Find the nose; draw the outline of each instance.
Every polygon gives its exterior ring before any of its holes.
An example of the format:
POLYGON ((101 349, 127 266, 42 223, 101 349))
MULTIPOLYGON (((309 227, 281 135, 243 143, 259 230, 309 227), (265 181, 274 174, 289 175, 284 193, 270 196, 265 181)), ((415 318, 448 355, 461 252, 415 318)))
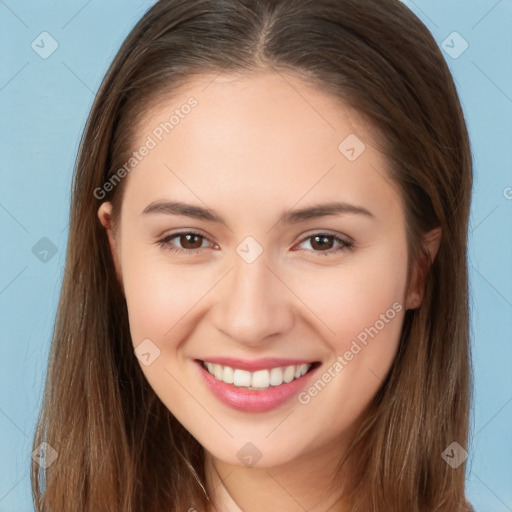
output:
POLYGON ((234 261, 234 267, 221 285, 213 313, 213 322, 218 330, 235 341, 246 346, 254 346, 263 345, 275 339, 276 335, 282 335, 291 330, 294 322, 293 294, 280 277, 278 271, 271 269, 264 257, 260 257, 252 263, 248 263, 236 255, 234 261))

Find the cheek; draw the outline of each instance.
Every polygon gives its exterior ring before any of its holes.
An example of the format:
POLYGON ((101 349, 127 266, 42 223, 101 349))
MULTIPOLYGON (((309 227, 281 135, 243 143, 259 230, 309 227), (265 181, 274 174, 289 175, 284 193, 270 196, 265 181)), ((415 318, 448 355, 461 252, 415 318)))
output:
MULTIPOLYGON (((317 323, 317 329, 337 354, 342 354, 350 348, 351 341, 357 338, 364 341, 365 332, 377 323, 377 329, 382 325, 381 315, 395 312, 392 307, 395 302, 402 303, 405 288, 407 259, 405 251, 395 250, 385 246, 361 255, 351 255, 343 262, 334 266, 312 265, 308 267, 283 269, 283 277, 289 283, 308 310, 303 313, 317 323)), ((149 252, 127 242, 123 252, 126 256, 122 260, 123 278, 130 321, 130 328, 134 345, 147 338, 152 339, 160 346, 165 341, 165 349, 180 342, 187 336, 186 327, 197 312, 196 307, 210 292, 222 274, 221 269, 198 265, 170 265, 165 258, 165 253, 149 252)), ((385 329, 380 329, 379 338, 384 338, 385 331, 391 337, 398 337, 400 320, 396 317, 393 322, 386 323, 385 329)))
POLYGON ((396 317, 397 309, 403 309, 407 272, 407 256, 406 251, 387 246, 383 246, 362 254, 351 254, 341 264, 334 266, 316 267, 306 270, 294 278, 294 288, 301 299, 316 315, 318 319, 324 326, 325 339, 337 353, 342 353, 349 348, 351 341, 376 323, 382 332, 389 331, 391 337, 400 332, 400 324, 396 317), (393 322, 384 322, 386 327, 382 329, 381 315, 392 318, 393 322), (392 306, 398 302, 402 308, 392 306))
POLYGON ((174 414, 181 415, 193 424, 196 418, 199 424, 204 420, 199 409, 190 408, 190 395, 181 384, 184 378, 183 372, 186 355, 181 349, 199 321, 197 314, 198 304, 215 282, 214 276, 204 276, 195 268, 186 269, 182 266, 171 266, 160 256, 156 257, 143 252, 134 247, 123 261, 123 278, 129 318, 129 326, 133 345, 135 349, 139 346, 149 347, 151 358, 150 364, 145 365, 141 358, 141 369, 153 390, 174 414), (154 344, 139 345, 149 339, 154 344))
POLYGON ((314 409, 333 435, 341 428, 347 428, 351 421, 360 416, 372 400, 392 365, 399 342, 405 310, 404 299, 407 269, 407 252, 387 247, 361 258, 353 258, 353 262, 342 267, 326 269, 319 280, 319 273, 302 281, 302 298, 313 311, 318 311, 322 321, 334 332, 325 335, 324 340, 332 357, 310 388, 300 398, 302 403, 314 409))
POLYGON ((178 344, 181 338, 180 334, 194 307, 208 291, 212 285, 212 279, 203 278, 196 268, 189 268, 167 265, 160 258, 158 261, 143 255, 138 257, 135 251, 123 265, 123 276, 130 323, 130 329, 134 345, 147 338, 153 339, 161 349, 168 349, 171 340, 178 344))

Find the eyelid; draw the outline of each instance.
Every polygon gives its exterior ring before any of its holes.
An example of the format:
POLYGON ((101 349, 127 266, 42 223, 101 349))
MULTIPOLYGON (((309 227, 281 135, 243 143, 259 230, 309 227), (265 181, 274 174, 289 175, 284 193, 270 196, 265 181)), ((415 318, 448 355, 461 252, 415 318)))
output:
MULTIPOLYGON (((311 230, 300 236, 302 237, 298 239, 298 242, 304 241, 306 239, 315 235, 325 235, 338 237, 343 239, 347 242, 353 243, 355 241, 347 235, 335 231, 318 229, 316 230, 311 230)), ((165 238, 170 238, 182 234, 195 234, 204 238, 208 240, 213 243, 209 236, 205 234, 200 230, 193 228, 188 229, 181 229, 177 231, 169 233, 165 235, 159 237, 160 239, 165 238)))
MULTIPOLYGON (((335 232, 328 230, 322 230, 318 229, 304 233, 301 237, 292 247, 292 251, 302 250, 307 252, 326 256, 343 252, 353 250, 355 246, 355 241, 350 237, 341 233, 335 232), (325 236, 334 238, 338 242, 339 246, 324 250, 302 249, 294 249, 296 246, 302 244, 315 236, 325 236)), ((193 256, 201 254, 206 247, 201 247, 193 249, 185 249, 170 243, 170 240, 181 235, 193 234, 199 236, 210 243, 218 247, 218 245, 214 242, 209 237, 199 230, 192 228, 188 229, 181 229, 159 238, 156 243, 161 247, 166 250, 173 253, 184 254, 188 256, 193 256)))
POLYGON ((347 243, 355 243, 355 241, 349 236, 339 232, 328 230, 316 229, 318 230, 313 230, 309 231, 302 235, 298 242, 301 242, 307 239, 316 235, 321 235, 332 236, 340 239, 347 243))
POLYGON ((160 239, 168 239, 174 237, 178 235, 190 234, 194 234, 202 237, 210 241, 211 243, 210 237, 200 230, 198 230, 194 228, 188 228, 183 229, 180 229, 176 231, 167 233, 158 237, 160 239))

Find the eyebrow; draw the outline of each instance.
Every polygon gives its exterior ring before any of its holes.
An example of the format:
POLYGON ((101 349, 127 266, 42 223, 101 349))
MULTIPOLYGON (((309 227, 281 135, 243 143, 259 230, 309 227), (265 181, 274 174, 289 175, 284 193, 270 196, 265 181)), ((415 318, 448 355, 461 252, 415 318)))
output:
MULTIPOLYGON (((374 220, 375 216, 368 210, 362 207, 343 202, 330 202, 332 203, 318 204, 299 209, 286 211, 278 221, 287 224, 296 224, 311 219, 327 216, 334 216, 344 214, 360 214, 365 216, 374 220)), ((220 223, 227 225, 223 217, 211 209, 175 201, 171 202, 167 201, 156 201, 151 203, 143 210, 142 215, 157 214, 179 215, 204 220, 220 223)))

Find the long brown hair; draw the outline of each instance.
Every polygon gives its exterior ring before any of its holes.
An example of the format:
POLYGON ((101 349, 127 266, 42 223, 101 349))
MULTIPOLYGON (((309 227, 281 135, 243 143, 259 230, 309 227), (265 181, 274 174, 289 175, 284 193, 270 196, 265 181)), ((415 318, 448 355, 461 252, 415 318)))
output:
MULTIPOLYGON (((391 176, 401 192, 405 206, 410 261, 423 256, 422 235, 439 225, 442 229, 441 245, 426 279, 426 289, 422 306, 406 313, 398 354, 344 462, 357 458, 349 491, 344 498, 351 511, 452 512, 465 509, 465 463, 454 469, 440 455, 453 441, 467 449, 471 381, 466 244, 472 180, 472 164, 467 130, 454 82, 437 44, 423 23, 399 0, 158 0, 128 35, 105 76, 90 113, 81 142, 73 179, 66 265, 54 331, 41 412, 34 440, 34 449, 45 441, 59 454, 56 460, 45 469, 33 462, 31 477, 35 505, 40 512, 151 512, 204 510, 208 508, 202 447, 173 416, 148 385, 132 349, 125 298, 116 277, 106 235, 96 216, 100 201, 97 192, 125 161, 134 139, 135 126, 150 104, 165 98, 192 77, 206 73, 244 73, 260 69, 290 72, 351 105, 380 134, 379 143, 388 158, 391 176)), ((114 202, 114 212, 118 212, 125 179, 102 199, 114 202)))

